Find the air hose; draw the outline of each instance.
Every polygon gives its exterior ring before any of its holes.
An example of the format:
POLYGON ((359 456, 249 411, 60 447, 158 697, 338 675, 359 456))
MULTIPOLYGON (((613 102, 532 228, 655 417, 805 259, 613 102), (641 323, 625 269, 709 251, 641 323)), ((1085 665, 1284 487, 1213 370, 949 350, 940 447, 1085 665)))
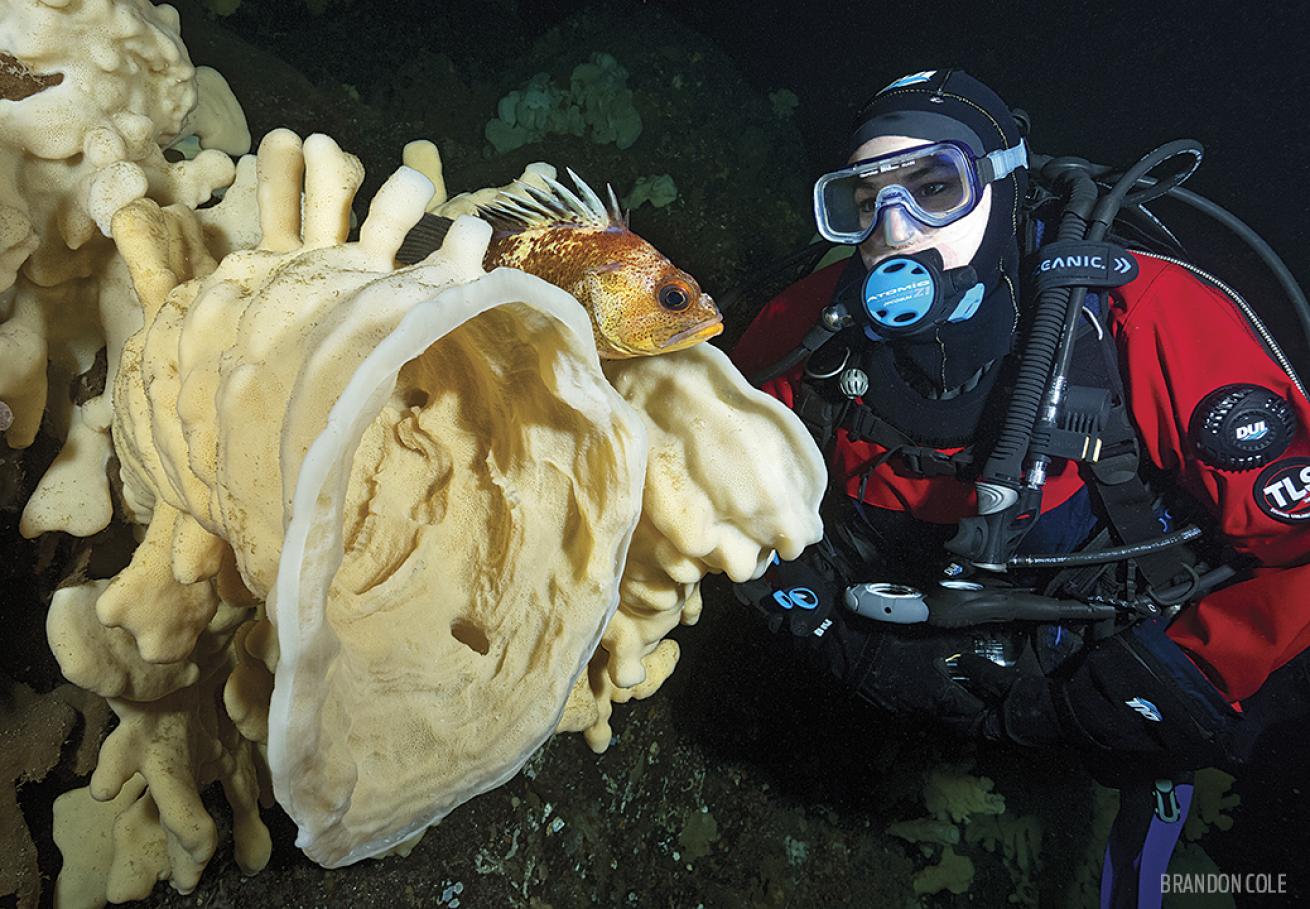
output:
POLYGON ((1167 607, 1180 604, 1186 600, 1198 598, 1234 577, 1238 573, 1232 565, 1221 565, 1203 574, 1197 575, 1193 571, 1193 577, 1186 581, 1160 591, 1153 591, 1148 598, 1161 606, 1167 607))
MULTIPOLYGON (((956 535, 945 544, 947 549, 988 570, 1003 571, 1008 558, 1018 544, 1013 516, 1020 511, 1019 493, 1024 460, 1029 451, 1038 415, 1066 329, 1067 314, 1076 289, 1055 287, 1040 293, 1020 364, 1015 386, 1000 430, 977 483, 978 515, 961 518, 956 535)), ((1099 195, 1095 182, 1087 175, 1078 159, 1049 159, 1042 173, 1057 185, 1066 187, 1067 204, 1057 229, 1058 241, 1079 241, 1086 237, 1088 221, 1099 195)))
POLYGON ((1219 221, 1231 230, 1250 246, 1270 270, 1291 301, 1304 334, 1307 346, 1310 347, 1310 303, 1282 259, 1258 233, 1239 218, 1203 196, 1181 189, 1174 189, 1170 195, 1219 221))
MULTIPOLYGON (((997 439, 976 484, 979 514, 962 520, 957 533, 946 546, 980 568, 1001 572, 1040 508, 1040 499, 1050 458, 1050 431, 1057 425, 1073 350, 1073 328, 1086 294, 1086 287, 1055 287, 1040 293, 1011 398, 997 439)), ((1107 194, 1101 195, 1085 159, 1067 157, 1032 159, 1034 167, 1057 187, 1067 187, 1067 203, 1058 228, 1057 240, 1101 242, 1133 188, 1151 171, 1170 159, 1188 154, 1198 161, 1203 153, 1198 142, 1177 139, 1144 156, 1118 180, 1107 194)), ((1194 166, 1141 193, 1138 197, 1170 190, 1194 170, 1194 166)))
MULTIPOLYGON (((1104 239, 1123 205, 1143 203, 1172 190, 1194 172, 1200 163, 1203 153, 1199 143, 1184 139, 1168 143, 1145 156, 1115 183, 1110 192, 1096 203, 1085 239, 1097 243, 1104 239), (1190 156, 1193 163, 1147 189, 1132 191, 1146 174, 1168 161, 1182 156, 1190 156)), ((1074 326, 1086 295, 1087 287, 1075 287, 1071 291, 1065 312, 1059 350, 1045 393, 1044 403, 1035 427, 1029 453, 1027 482, 1036 488, 1044 485, 1049 456, 1051 431, 1057 428, 1074 348, 1074 326)))
POLYGON ((1097 550, 1043 555, 1014 556, 1008 561, 1009 566, 1024 568, 1073 567, 1109 563, 1153 554, 1196 539, 1203 535, 1201 529, 1195 525, 1189 525, 1179 530, 1154 539, 1133 544, 1097 550))
MULTIPOLYGON (((1085 293, 1085 289, 1058 287, 1047 290, 1039 296, 1012 397, 1001 429, 981 475, 988 486, 1001 487, 994 495, 979 494, 980 513, 985 514, 1002 509, 1013 503, 1041 403, 1051 378, 1055 360, 1066 332, 1067 314, 1076 292, 1085 293)), ((1057 184, 1068 184, 1068 202, 1057 231, 1058 241, 1079 241, 1087 238, 1089 218, 1099 196, 1095 183, 1082 168, 1065 166, 1068 159, 1055 159, 1048 165, 1057 184)))
MULTIPOLYGON (((1238 217, 1207 198, 1191 191, 1176 187, 1166 194, 1220 222, 1246 243, 1271 272, 1291 302, 1305 339, 1306 345, 1310 349, 1310 303, 1283 260, 1271 246, 1252 228, 1238 217)), ((1152 184, 1151 178, 1142 178, 1140 182, 1152 184)))
POLYGON ((757 387, 778 377, 785 374, 804 361, 837 332, 851 324, 852 320, 843 306, 835 305, 825 309, 820 318, 809 330, 798 347, 776 362, 749 377, 749 381, 757 387))
MULTIPOLYGON (((1146 175, 1137 177, 1137 184, 1143 188, 1128 195, 1124 200, 1126 205, 1137 208, 1163 196, 1173 198, 1212 218, 1230 230, 1250 248, 1271 272, 1291 303, 1309 348, 1310 346, 1310 303, 1286 264, 1274 249, 1251 227, 1231 212, 1200 194, 1181 188, 1180 183, 1190 175, 1189 170, 1162 182, 1146 175)), ((1086 162, 1086 170, 1095 180, 1116 183, 1121 179, 1120 173, 1110 166, 1086 162)), ((1034 160, 1041 160, 1043 156, 1033 155, 1034 160)))

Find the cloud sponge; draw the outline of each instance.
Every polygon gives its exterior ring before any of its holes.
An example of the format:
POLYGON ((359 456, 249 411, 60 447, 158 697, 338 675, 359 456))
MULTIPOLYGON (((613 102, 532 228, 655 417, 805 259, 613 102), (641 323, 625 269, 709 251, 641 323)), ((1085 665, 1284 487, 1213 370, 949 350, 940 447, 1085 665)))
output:
MULTIPOLYGON (((647 444, 641 421, 601 373, 586 312, 565 291, 519 271, 481 269, 491 228, 477 218, 459 218, 439 253, 410 268, 394 269, 394 253, 432 194, 430 182, 404 167, 377 193, 356 243, 347 243, 349 199, 363 178, 357 161, 321 135, 301 141, 283 129, 264 138, 257 162, 260 244, 212 262, 193 213, 137 201, 115 216, 114 233, 145 310, 144 327, 126 343, 114 395, 114 436, 128 509, 149 527, 130 565, 106 587, 94 606, 102 624, 130 632, 147 663, 185 661, 224 599, 213 582, 227 555, 276 628, 276 679, 267 716, 267 756, 275 795, 300 827, 298 845, 329 868, 384 852, 511 775, 556 728, 567 697, 617 604, 621 571, 640 508, 647 444)), ((265 721, 230 685, 232 720, 257 736, 265 721)), ((134 679, 121 671, 99 683, 120 688, 134 679)))

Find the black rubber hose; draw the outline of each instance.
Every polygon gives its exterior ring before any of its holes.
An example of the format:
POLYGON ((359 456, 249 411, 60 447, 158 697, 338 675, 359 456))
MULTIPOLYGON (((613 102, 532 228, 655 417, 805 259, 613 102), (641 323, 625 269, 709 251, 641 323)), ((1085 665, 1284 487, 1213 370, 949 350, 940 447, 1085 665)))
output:
POLYGON ((1189 525, 1179 530, 1148 541, 1100 550, 1085 552, 1019 556, 1012 557, 1008 562, 1009 566, 1022 568, 1073 567, 1109 563, 1156 553, 1199 538, 1203 532, 1195 525, 1189 525))
POLYGON ((1291 301, 1304 334, 1307 346, 1310 347, 1310 303, 1288 268, 1276 251, 1252 228, 1236 216, 1210 200, 1193 192, 1176 187, 1168 194, 1219 221, 1231 230, 1250 247, 1271 271, 1291 301))
POLYGON ((810 328, 799 346, 779 360, 760 371, 751 375, 748 380, 757 387, 792 370, 826 342, 838 331, 850 324, 849 316, 841 315, 843 309, 830 307, 815 325, 810 328))
POLYGON ((1236 575, 1236 569, 1228 565, 1221 565, 1195 578, 1161 591, 1154 591, 1149 595, 1150 599, 1163 606, 1175 605, 1185 598, 1191 599, 1199 595, 1203 595, 1236 575))
MULTIPOLYGON (((1138 206, 1159 196, 1171 196, 1220 222, 1245 242, 1273 274, 1292 304, 1306 340, 1310 347, 1310 303, 1293 275, 1277 252, 1252 228, 1231 212, 1200 194, 1181 188, 1180 183, 1193 171, 1187 171, 1169 179, 1169 189, 1161 190, 1160 181, 1146 175, 1139 176, 1137 183, 1152 190, 1149 196, 1131 194, 1125 201, 1131 206, 1138 206)), ((1088 173, 1095 179, 1116 180, 1117 171, 1106 165, 1087 163, 1088 173)), ((1044 156, 1033 156, 1035 160, 1052 160, 1044 156)))
POLYGON ((749 381, 753 386, 758 387, 788 372, 805 360, 811 351, 803 345, 796 348, 784 357, 762 370, 750 376, 749 381))
MULTIPOLYGON (((1065 293, 1056 352, 1046 367, 1042 389, 1042 404, 1034 414, 1034 421, 1030 425, 1027 448, 1029 466, 1040 465, 1044 475, 1044 466, 1049 462, 1050 434, 1055 427, 1057 400, 1054 396, 1063 387, 1070 368, 1074 348, 1073 328, 1087 292, 1086 287, 1074 287, 1065 293)), ((1096 199, 1090 223, 1083 236, 1075 238, 1095 242, 1102 241, 1127 198, 1143 177, 1170 160, 1187 154, 1199 161, 1202 155, 1200 144, 1186 139, 1168 143, 1146 154, 1118 179, 1107 194, 1096 199)), ((1195 165, 1188 169, 1175 174, 1165 180, 1171 187, 1182 180, 1195 169, 1195 165)), ((1077 185, 1095 183, 1085 169, 1074 171, 1077 185)))
MULTIPOLYGON (((1181 155, 1191 155, 1199 162, 1203 154, 1200 144, 1194 140, 1180 139, 1166 144, 1145 155, 1116 181, 1109 193, 1100 199, 1094 212, 1087 238, 1094 241, 1102 240, 1126 200, 1132 202, 1130 195, 1142 179, 1162 164, 1181 155)), ((1164 181, 1173 188, 1195 168, 1180 174, 1176 174, 1164 181)), ((1142 201, 1146 201, 1155 189, 1146 189, 1136 195, 1142 201)))
MULTIPOLYGON (((979 479, 1017 489, 1039 410, 1047 388, 1053 364, 1065 332, 1066 313, 1072 291, 1067 288, 1051 288, 1039 295, 1036 310, 1021 359, 1019 371, 1001 429, 979 479)), ((1062 158, 1051 161, 1061 178, 1069 183, 1069 199, 1057 233, 1057 240, 1083 240, 1087 229, 1086 218, 1098 198, 1098 191, 1093 181, 1081 169, 1065 167, 1062 158)))

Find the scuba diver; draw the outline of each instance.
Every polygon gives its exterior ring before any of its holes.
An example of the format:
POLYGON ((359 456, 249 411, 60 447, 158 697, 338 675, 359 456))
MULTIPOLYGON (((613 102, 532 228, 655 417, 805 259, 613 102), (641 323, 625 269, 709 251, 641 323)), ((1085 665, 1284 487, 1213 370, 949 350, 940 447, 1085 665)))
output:
POLYGON ((829 461, 824 540, 736 591, 779 633, 793 636, 863 698, 896 715, 934 718, 962 734, 1027 746, 1067 746, 1081 751, 1095 776, 1124 790, 1102 879, 1102 906, 1159 906, 1162 875, 1191 800, 1190 770, 1248 761, 1263 729, 1310 705, 1310 405, 1290 362, 1244 300, 1222 282, 1184 261, 1179 243, 1146 206, 1167 193, 1217 217, 1258 249, 1310 325, 1304 299, 1280 260, 1244 223, 1180 186, 1202 159, 1196 142, 1170 142, 1122 172, 1077 158, 1040 156, 1026 147, 1027 117, 962 70, 936 70, 907 75, 878 92, 857 114, 841 166, 814 184, 814 213, 821 236, 856 253, 797 282, 765 306, 732 352, 740 369, 804 420, 829 461))

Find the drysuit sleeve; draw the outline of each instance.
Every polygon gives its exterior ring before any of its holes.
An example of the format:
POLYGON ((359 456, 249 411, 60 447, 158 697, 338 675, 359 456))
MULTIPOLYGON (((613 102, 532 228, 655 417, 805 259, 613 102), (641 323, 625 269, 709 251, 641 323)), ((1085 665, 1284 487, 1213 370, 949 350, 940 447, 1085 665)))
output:
MULTIPOLYGON (((795 283, 767 303, 751 323, 731 352, 730 357, 744 375, 750 377, 780 360, 800 345, 809 329, 815 325, 822 311, 830 302, 842 270, 847 264, 843 261, 829 266, 795 283)), ((803 365, 761 385, 762 390, 778 399, 790 408, 794 406, 794 390, 803 372, 803 365)))
POLYGON ((1181 613, 1167 632, 1230 701, 1239 701, 1258 690, 1270 674, 1310 646, 1310 402, 1291 374, 1285 356, 1271 347, 1257 327, 1228 296, 1181 267, 1141 257, 1143 272, 1117 301, 1112 323, 1120 355, 1129 408, 1150 459, 1206 507, 1233 549, 1254 559, 1258 567, 1248 579, 1215 592, 1181 613), (1224 389, 1262 389, 1287 406, 1272 404, 1224 423, 1224 389), (1244 452, 1255 466, 1230 466, 1244 452), (1217 439, 1214 427, 1222 423, 1227 435, 1217 439))

